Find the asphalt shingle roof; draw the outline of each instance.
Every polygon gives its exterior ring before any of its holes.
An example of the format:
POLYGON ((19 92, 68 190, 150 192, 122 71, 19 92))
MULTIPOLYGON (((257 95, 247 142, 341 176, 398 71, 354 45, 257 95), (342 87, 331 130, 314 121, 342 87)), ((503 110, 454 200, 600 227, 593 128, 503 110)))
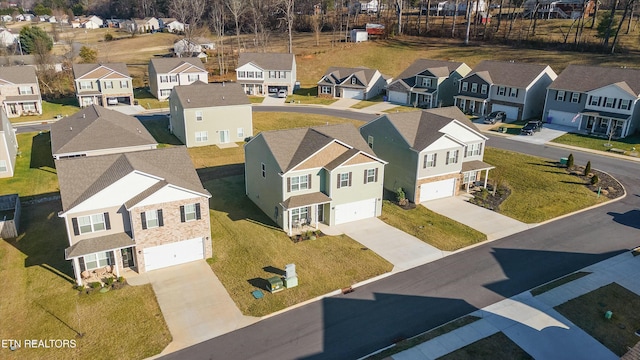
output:
POLYGON ((251 62, 265 70, 292 70, 294 55, 287 53, 241 53, 239 57, 238 66, 239 67, 251 62))
POLYGON ((174 86, 172 94, 176 96, 183 108, 201 108, 219 106, 224 106, 250 104, 249 99, 243 90, 240 84, 236 83, 211 83, 207 84, 199 81, 190 85, 174 86))
POLYGON ((466 77, 477 74, 495 84, 513 87, 523 88, 531 84, 534 80, 548 65, 544 65, 525 63, 509 62, 485 60, 479 63, 466 77), (486 74, 479 74, 486 71, 486 74), (489 79, 484 77, 488 75, 489 79))
POLYGON ((186 63, 194 66, 198 68, 202 71, 206 71, 203 66, 202 62, 199 58, 191 57, 186 57, 182 58, 178 57, 171 58, 156 58, 149 60, 158 74, 167 73, 173 70, 186 63))
POLYGON ((113 71, 117 72, 127 77, 130 77, 127 67, 125 63, 103 63, 101 64, 73 64, 72 66, 74 78, 77 79, 101 67, 101 66, 113 71))
POLYGON ((330 67, 324 75, 325 78, 333 79, 332 80, 333 83, 338 84, 342 83, 345 79, 352 75, 353 75, 361 81, 364 86, 367 86, 377 71, 377 70, 364 67, 353 68, 339 67, 330 67))
POLYGON ((38 83, 35 68, 31 66, 9 66, 7 67, 0 67, 0 80, 4 80, 11 83, 17 84, 34 83, 38 83))
POLYGON ((421 59, 417 59, 407 68, 398 76, 398 79, 403 79, 416 76, 416 75, 425 71, 425 70, 429 70, 438 76, 442 77, 446 77, 453 71, 459 67, 464 63, 460 62, 448 61, 441 60, 421 59))
POLYGON ((570 90, 584 92, 589 91, 613 84, 617 84, 627 91, 630 90, 637 97, 640 93, 640 69, 619 68, 600 66, 570 65, 561 72, 555 80, 549 87, 550 89, 565 90, 570 90), (619 83, 623 83, 627 86, 625 86, 619 83))

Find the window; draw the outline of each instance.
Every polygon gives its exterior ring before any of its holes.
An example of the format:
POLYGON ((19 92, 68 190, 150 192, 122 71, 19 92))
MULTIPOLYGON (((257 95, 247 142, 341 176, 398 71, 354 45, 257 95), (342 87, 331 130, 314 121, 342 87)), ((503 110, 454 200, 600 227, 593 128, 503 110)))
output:
POLYGON ((477 93, 478 88, 478 84, 476 83, 472 83, 471 88, 471 92, 477 93))
POLYGON ((472 144, 466 147, 465 157, 471 156, 475 156, 480 155, 481 151, 482 144, 480 143, 475 143, 477 144, 472 144))
POLYGON ((35 112, 36 110, 36 104, 34 103, 23 103, 23 105, 22 106, 24 111, 31 112, 35 112))
POLYGON ((28 86, 21 86, 20 85, 19 90, 20 95, 30 95, 34 94, 32 87, 28 86))
POLYGON ((249 71, 247 72, 246 73, 246 77, 249 78, 254 78, 254 73, 253 71, 249 71))
POLYGON ((180 206, 181 220, 181 222, 186 222, 196 220, 200 220, 201 218, 200 206, 199 202, 194 204, 190 204, 182 206, 180 206))
POLYGON ((263 178, 266 178, 266 165, 263 163, 261 163, 261 174, 263 178))
POLYGON ((263 72, 259 71, 257 72, 256 73, 256 78, 258 78, 262 79, 263 77, 263 72))
POLYGON ((468 91, 468 83, 466 82, 462 82, 462 91, 468 91))
POLYGON ((188 81, 190 82, 194 82, 198 80, 199 80, 199 74, 189 74, 188 77, 188 81))
POLYGON ((469 172, 465 172, 463 176, 463 183, 465 183, 474 182, 476 179, 477 178, 476 171, 471 171, 469 172))
POLYGON ((427 154, 424 156, 423 167, 424 168, 435 167, 436 165, 437 154, 435 153, 430 153, 432 154, 427 154))
POLYGON ((85 216, 81 216, 77 218, 72 218, 72 223, 75 236, 76 235, 80 235, 88 233, 102 231, 110 229, 109 217, 108 213, 100 213, 102 214, 97 214, 85 216))
POLYGON ((320 93, 323 94, 331 94, 331 87, 329 86, 321 86, 320 89, 320 93))
POLYGON ((305 190, 310 188, 311 179, 311 175, 302 175, 300 176, 294 176, 289 178, 289 191, 296 191, 305 190))
POLYGON ((623 110, 629 110, 630 108, 630 100, 621 99, 619 104, 619 108, 623 110))
POLYGON ((612 108, 614 107, 615 99, 611 98, 605 98, 605 102, 604 107, 608 108, 612 108))
POLYGON ((237 77, 240 78, 245 78, 246 76, 246 72, 244 71, 240 71, 237 73, 237 77))
POLYGON ((576 92, 572 93, 571 100, 572 103, 579 103, 580 101, 580 94, 581 93, 576 92))
POLYGON ((195 141, 198 142, 203 142, 208 141, 208 132, 206 131, 203 131, 199 132, 195 132, 195 141))
POLYGON ((499 87, 498 88, 498 95, 503 96, 506 94, 506 88, 501 86, 499 87))
POLYGON ((423 78, 422 81, 422 87, 431 87, 432 85, 432 79, 428 78, 423 78))
POLYGON ((0 160, 0 172, 7 172, 8 170, 7 164, 6 160, 0 160))
POLYGON ((354 77, 352 77, 351 80, 351 84, 357 84, 357 79, 354 77))
POLYGON ((377 179, 378 169, 376 168, 372 169, 368 169, 364 170, 364 182, 365 184, 370 183, 377 182, 377 179))
POLYGON ((518 93, 518 89, 516 88, 510 88, 510 92, 509 96, 512 97, 517 97, 518 93))
POLYGON ((178 76, 176 75, 169 75, 169 82, 178 82, 178 76))
POLYGON ((129 82, 126 80, 121 80, 120 83, 120 87, 123 88, 129 88, 129 82))
POLYGON ((556 96, 556 101, 565 101, 565 91, 558 90, 556 96))
POLYGON ((164 89, 160 90, 160 97, 169 97, 171 93, 171 89, 164 89))
POLYGON ((244 129, 242 128, 237 128, 237 137, 241 139, 245 138, 244 137, 244 129))
POLYGON ((284 71, 280 71, 279 73, 279 77, 283 79, 286 79, 286 72, 284 71))
POLYGON ((202 111, 196 111, 195 114, 196 121, 202 121, 203 119, 203 115, 202 111))
POLYGON ((589 104, 592 106, 598 106, 600 102, 600 97, 596 96, 592 96, 589 104))
POLYGON ((350 172, 346 173, 341 173, 337 175, 337 188, 346 187, 350 187, 351 185, 352 178, 352 174, 353 173, 350 172))
POLYGON ((302 207, 304 208, 300 208, 291 210, 292 218, 292 222, 296 222, 300 220, 301 219, 307 219, 308 217, 308 207, 302 207))
POLYGON ((162 208, 157 210, 153 210, 144 212, 141 213, 141 217, 142 229, 147 229, 156 227, 160 227, 164 225, 163 223, 162 208))
POLYGON ((373 148, 374 138, 373 136, 369 135, 367 141, 368 144, 370 148, 373 148))
POLYGON ((80 84, 80 89, 83 90, 92 89, 93 87, 93 86, 92 82, 85 81, 81 81, 80 84))
POLYGON ((458 163, 458 150, 453 150, 455 151, 448 151, 447 154, 447 159, 446 164, 458 163))
POLYGON ((84 107, 89 106, 93 104, 93 98, 91 97, 82 97, 82 103, 84 107))
POLYGON ((107 89, 113 89, 113 85, 112 81, 105 81, 104 84, 104 88, 107 89))
POLYGON ((111 265, 111 261, 109 256, 107 252, 101 252, 84 256, 85 270, 92 270, 98 268, 104 267, 108 265, 111 265))
POLYGON ((485 84, 484 83, 481 87, 481 94, 487 94, 488 88, 489 87, 485 84))

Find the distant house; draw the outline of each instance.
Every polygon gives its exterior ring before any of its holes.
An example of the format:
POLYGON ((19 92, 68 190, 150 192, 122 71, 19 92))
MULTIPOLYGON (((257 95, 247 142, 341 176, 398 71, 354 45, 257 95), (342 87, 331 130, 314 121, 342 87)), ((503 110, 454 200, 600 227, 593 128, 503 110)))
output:
POLYGON ((75 157, 95 156, 108 154, 130 152, 157 148, 157 142, 137 118, 96 105, 91 105, 68 117, 64 117, 51 125, 51 146, 54 159, 59 159, 75 157))
POLYGON ((0 67, 0 101, 2 101, 2 106, 8 117, 18 117, 24 115, 31 115, 42 114, 42 100, 37 77, 34 66, 8 66, 6 67, 0 67))
POLYGON ((447 61, 424 59, 418 59, 400 74, 397 79, 390 83, 387 87, 387 93, 388 101, 404 105, 410 105, 415 107, 430 108, 444 106, 451 106, 454 102, 454 97, 457 93, 458 88, 457 84, 459 80, 470 72, 471 68, 462 62, 447 61))
POLYGON ((18 145, 14 128, 12 126, 4 110, 0 110, 0 178, 12 177, 14 175, 15 169, 16 158, 18 150, 18 145))
POLYGON ((318 97, 337 97, 350 99, 367 100, 372 98, 382 93, 390 80, 390 78, 383 75, 377 70, 363 67, 355 68, 331 67, 327 71, 318 82, 318 97))
POLYGON ((241 142, 253 135, 252 111, 250 102, 238 83, 213 83, 207 84, 200 82, 196 82, 190 85, 182 86, 175 86, 169 98, 170 116, 170 131, 188 147, 215 145, 222 145, 230 143, 241 142))
POLYGON ((198 58, 184 57, 186 58, 152 58, 149 63, 148 67, 150 90, 153 95, 160 100, 167 100, 173 88, 180 85, 189 85, 197 81, 208 82, 208 73, 198 58))
POLYGON ((156 31, 160 30, 160 25, 158 19, 154 17, 147 17, 143 19, 132 19, 135 24, 135 30, 140 33, 142 33, 156 31))
POLYGON ((13 33, 7 29, 0 29, 0 45, 7 47, 16 44, 19 37, 18 35, 13 33))
POLYGON ((189 39, 184 38, 175 42, 173 48, 175 55, 179 57, 188 57, 192 55, 200 54, 206 50, 211 50, 215 49, 214 42, 206 38, 200 37, 196 37, 189 39))
POLYGON ((9 22, 13 21, 13 17, 10 15, 5 14, 5 15, 0 16, 0 21, 5 22, 9 22))
POLYGON ((295 55, 286 53, 241 53, 239 57, 238 66, 236 69, 237 80, 247 95, 266 95, 270 93, 276 93, 280 90, 286 90, 288 94, 292 94, 295 86, 297 73, 295 55))
POLYGON ((76 94, 80 107, 85 107, 93 104, 107 106, 122 104, 132 105, 134 99, 132 83, 132 79, 129 74, 126 64, 122 63, 107 63, 103 64, 73 64, 73 70, 76 94))
POLYGON ((94 15, 81 19, 81 26, 84 28, 91 29, 95 29, 100 28, 104 26, 104 22, 100 17, 94 15))
POLYGON ((58 72, 63 71, 63 63, 65 60, 63 56, 59 56, 53 55, 50 56, 51 63, 45 64, 39 64, 35 56, 30 54, 24 55, 10 55, 4 56, 0 62, 5 66, 15 66, 28 65, 34 67, 38 70, 46 69, 51 70, 58 72))
POLYGON ((186 31, 185 30, 185 24, 182 23, 178 21, 174 18, 158 18, 159 25, 161 30, 166 30, 171 33, 182 32, 186 31))

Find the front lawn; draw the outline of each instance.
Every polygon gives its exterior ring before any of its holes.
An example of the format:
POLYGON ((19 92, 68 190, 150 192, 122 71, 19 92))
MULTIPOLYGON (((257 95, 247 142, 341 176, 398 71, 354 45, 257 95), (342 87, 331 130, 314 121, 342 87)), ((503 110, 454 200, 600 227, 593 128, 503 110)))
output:
POLYGON ((38 349, 22 348, 13 352, 2 348, 2 359, 104 359, 108 358, 131 359, 145 358, 159 353, 171 341, 171 337, 152 289, 150 285, 135 287, 130 286, 104 293, 81 294, 72 288, 74 284, 71 263, 64 259, 64 250, 68 245, 64 223, 57 215, 62 206, 58 200, 22 207, 21 235, 15 240, 0 240, 0 278, 2 282, 2 299, 0 303, 0 317, 4 325, 0 327, 0 339, 45 339, 75 340, 77 347, 70 349, 42 348, 38 349))
POLYGON ((396 205, 388 200, 384 200, 382 212, 380 219, 386 223, 403 231, 441 250, 450 251, 460 249, 487 239, 486 235, 476 230, 434 212, 418 204, 414 209, 405 210, 396 205))
POLYGON ((351 107, 351 108, 356 109, 360 109, 364 108, 383 102, 383 95, 379 95, 369 100, 363 100, 359 102, 352 106, 351 107))
POLYGON ((18 193, 21 197, 51 193, 56 193, 59 191, 57 175, 52 157, 49 132, 40 133, 36 132, 17 134, 20 155, 17 156, 14 176, 10 178, 4 178, 0 179, 0 195, 18 193))
POLYGON ((244 315, 262 316, 390 271, 393 265, 347 236, 322 236, 317 239, 295 243, 246 197, 243 176, 234 176, 205 182, 205 187, 211 192, 210 209, 213 251, 214 257, 210 261, 211 267, 244 315), (252 297, 251 292, 264 285, 267 278, 282 274, 285 264, 295 263, 300 285, 275 294, 265 293, 264 298, 257 300, 252 297))
POLYGON ((554 161, 538 157, 487 147, 483 160, 497 168, 489 171, 489 178, 500 183, 506 184, 511 190, 511 194, 499 207, 498 212, 510 217, 526 223, 537 223, 579 210, 608 200, 605 196, 599 197, 582 183, 578 177, 568 174, 564 168, 558 167, 554 161))
POLYGON ((161 101, 155 97, 145 88, 135 88, 134 91, 134 97, 138 102, 138 104, 146 109, 154 109, 169 108, 169 100, 161 101))
POLYGON ((635 152, 636 157, 639 150, 640 152, 640 135, 629 136, 623 139, 613 140, 610 142, 611 146, 604 146, 609 143, 608 138, 602 138, 579 134, 573 134, 569 133, 552 140, 552 142, 601 151, 607 151, 611 148, 615 148, 627 151, 628 152, 635 152))
POLYGON ((324 115, 297 113, 275 112, 254 112, 253 116, 254 136, 260 132, 265 131, 316 126, 339 124, 347 122, 352 123, 357 128, 365 123, 362 121, 354 120, 324 115))
POLYGON ((262 96, 248 96, 249 99, 252 104, 259 104, 263 102, 265 98, 262 96))
POLYGON ((67 97, 67 98, 44 100, 42 102, 43 111, 42 115, 32 116, 23 116, 16 118, 11 118, 10 121, 14 123, 50 120, 58 115, 67 116, 74 114, 80 110, 76 97, 67 97))
POLYGON ((297 104, 308 104, 325 105, 329 105, 337 101, 339 99, 331 98, 326 98, 318 97, 317 90, 317 86, 307 88, 301 88, 294 90, 293 95, 289 95, 286 100, 287 104, 293 102, 297 104))

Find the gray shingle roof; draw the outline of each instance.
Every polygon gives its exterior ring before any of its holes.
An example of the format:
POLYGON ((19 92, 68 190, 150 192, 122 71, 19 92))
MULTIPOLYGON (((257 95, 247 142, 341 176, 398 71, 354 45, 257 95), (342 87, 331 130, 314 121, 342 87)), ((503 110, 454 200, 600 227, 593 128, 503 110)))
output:
POLYGON ((6 67, 0 67, 0 79, 9 82, 16 84, 33 83, 38 83, 35 68, 31 66, 8 66, 6 67))
POLYGON ((197 81, 190 85, 174 86, 171 97, 176 96, 183 108, 201 108, 219 106, 224 106, 250 104, 249 99, 242 89, 241 85, 236 83, 211 83, 207 84, 197 81))
POLYGON ((526 63, 508 62, 484 60, 480 62, 477 66, 473 68, 472 72, 467 75, 467 77, 477 73, 487 72, 493 84, 523 88, 531 84, 534 80, 548 65, 543 65, 526 63))
POLYGON ((63 210, 67 211, 135 170, 161 178, 169 184, 190 190, 208 196, 209 194, 203 187, 185 147, 178 146, 174 147, 117 154, 63 159, 55 161, 58 177, 63 210))
POLYGON ((403 79, 416 76, 418 74, 428 70, 432 72, 436 75, 442 77, 446 77, 453 71, 459 67, 464 63, 462 62, 447 61, 441 60, 421 59, 417 59, 396 78, 403 79))
POLYGON ((76 79, 85 75, 96 69, 100 68, 102 66, 106 68, 119 73, 128 77, 130 77, 127 67, 125 63, 103 63, 101 64, 73 64, 72 67, 75 80, 76 79))
POLYGON ((365 153, 375 157, 375 153, 372 151, 354 126, 350 124, 339 124, 316 127, 282 130, 266 131, 260 133, 279 166, 281 172, 287 172, 305 160, 310 156, 322 148, 335 140, 337 140, 365 153))
POLYGON ((101 252, 135 246, 135 243, 130 236, 125 233, 115 233, 117 234, 112 234, 84 240, 80 241, 66 249, 65 250, 65 259, 69 260, 78 257, 98 252, 101 252))
POLYGON ((157 144, 157 142, 137 118, 112 110, 107 109, 97 105, 92 105, 71 116, 63 118, 51 125, 51 145, 53 154, 78 152, 157 144))
POLYGON ((255 64, 264 70, 292 70, 294 55, 287 53, 241 53, 239 57, 238 66, 239 67, 251 62, 255 64))
POLYGON ((185 63, 192 65, 198 68, 202 71, 206 71, 203 66, 202 62, 199 58, 189 57, 179 58, 181 57, 174 57, 170 58, 154 58, 149 61, 153 66, 157 73, 167 73, 185 63))
MULTIPOLYGON (((612 84, 623 83, 637 96, 640 94, 640 69, 619 68, 599 66, 570 65, 561 72, 555 80, 549 87, 550 89, 579 91, 586 92, 612 84)), ((626 87, 620 86, 624 89, 626 87)))
POLYGON ((323 76, 332 80, 332 83, 339 84, 352 75, 356 76, 365 86, 367 86, 377 71, 377 70, 364 67, 353 68, 337 67, 330 67, 327 71, 323 76))

